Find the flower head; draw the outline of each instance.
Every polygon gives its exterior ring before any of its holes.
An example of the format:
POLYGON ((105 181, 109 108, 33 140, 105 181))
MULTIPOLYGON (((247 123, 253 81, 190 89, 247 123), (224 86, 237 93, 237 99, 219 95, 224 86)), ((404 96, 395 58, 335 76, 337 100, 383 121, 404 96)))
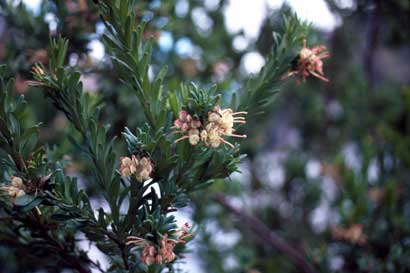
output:
POLYGON ((133 236, 129 236, 127 239, 126 245, 136 245, 142 247, 141 256, 141 262, 149 266, 153 264, 160 264, 169 263, 176 259, 176 255, 174 252, 174 247, 177 242, 173 240, 168 239, 167 233, 160 241, 158 247, 154 243, 142 238, 133 236))
POLYGON ((141 254, 141 261, 147 265, 151 265, 157 262, 156 255, 157 257, 157 249, 152 245, 146 245, 143 249, 142 253, 141 254))
POLYGON ((312 48, 308 48, 306 42, 305 38, 303 47, 299 53, 299 58, 296 69, 292 70, 282 77, 282 80, 294 75, 299 75, 298 84, 301 80, 305 81, 308 76, 312 75, 324 81, 328 82, 329 80, 324 76, 323 67, 323 63, 322 59, 329 58, 330 55, 325 46, 322 45, 316 46, 312 48))
POLYGON ((26 194, 26 187, 23 182, 23 181, 20 177, 12 176, 11 179, 11 185, 7 186, 4 186, 0 187, 0 190, 6 191, 8 196, 13 199, 22 196, 26 194))
POLYGON ((193 118, 187 111, 183 110, 182 109, 179 113, 179 118, 174 121, 174 127, 182 132, 186 132, 191 129, 195 129, 200 127, 201 126, 201 122, 198 120, 193 118))
POLYGON ((238 115, 244 115, 248 112, 233 112, 231 108, 223 109, 218 105, 209 112, 207 117, 203 119, 206 121, 203 126, 199 120, 195 120, 184 110, 180 111, 178 119, 174 121, 174 128, 178 129, 177 133, 181 133, 185 134, 174 142, 178 142, 187 139, 191 145, 196 145, 201 142, 208 146, 215 148, 219 147, 222 144, 226 144, 233 148, 234 146, 224 138, 226 137, 233 137, 246 138, 246 135, 239 135, 232 133, 235 131, 234 126, 235 123, 246 123, 245 118, 238 115))
POLYGON ((146 157, 142 157, 139 162, 137 160, 136 163, 136 177, 137 181, 142 182, 150 179, 151 178, 150 176, 153 170, 153 166, 151 161, 150 159, 146 157))
POLYGON ((120 160, 120 167, 119 171, 122 177, 130 177, 131 175, 135 175, 135 177, 138 182, 142 182, 147 180, 151 178, 150 176, 153 170, 153 165, 150 159, 146 157, 142 157, 139 161, 134 154, 131 158, 127 157, 122 157, 120 160))
POLYGON ((154 244, 154 243, 143 238, 134 236, 130 236, 127 238, 126 245, 134 245, 138 246, 142 248, 141 255, 141 261, 148 266, 154 264, 163 264, 172 262, 176 259, 176 255, 174 251, 175 245, 181 243, 185 243, 184 237, 185 238, 192 235, 186 229, 190 227, 187 223, 184 226, 174 232, 178 238, 176 240, 168 238, 168 233, 161 237, 158 244, 154 244))
POLYGON ((121 157, 120 160, 120 170, 121 176, 126 177, 128 177, 135 173, 136 169, 136 159, 134 155, 131 158, 127 157, 121 157))
POLYGON ((180 133, 185 134, 174 142, 178 142, 183 140, 188 139, 191 145, 196 145, 199 143, 200 139, 198 127, 199 129, 201 126, 201 122, 198 120, 193 118, 187 111, 183 110, 182 109, 179 113, 178 120, 177 118, 174 122, 174 127, 172 128, 176 129, 175 133, 180 133))
POLYGON ((197 129, 190 129, 188 132, 188 137, 189 137, 188 139, 190 144, 193 145, 197 145, 199 143, 200 139, 199 130, 197 129))
POLYGON ((175 233, 178 239, 178 242, 184 243, 186 242, 185 239, 189 237, 192 237, 192 232, 191 234, 188 230, 190 227, 188 223, 185 223, 182 227, 177 230, 176 231, 175 233))
POLYGON ((160 261, 165 263, 169 263, 175 260, 176 256, 174 252, 174 247, 176 243, 175 241, 171 240, 169 240, 167 235, 165 235, 163 239, 160 242, 160 247, 158 253, 161 258, 160 261))
POLYGON ((235 131, 234 126, 235 123, 246 123, 245 117, 239 116, 240 115, 246 115, 248 112, 233 112, 233 110, 229 108, 225 109, 221 109, 221 107, 217 105, 212 109, 214 110, 208 113, 208 123, 206 127, 205 126, 205 131, 201 132, 201 139, 206 143, 204 144, 216 148, 222 144, 226 144, 234 148, 233 144, 232 144, 224 139, 225 136, 230 137, 246 138, 246 135, 239 135, 232 133, 235 131))
POLYGON ((359 224, 353 224, 348 228, 344 228, 337 226, 333 226, 332 229, 332 234, 335 239, 343 240, 351 242, 353 244, 363 245, 367 243, 367 239, 368 239, 367 235, 364 233, 363 229, 363 225, 359 224))

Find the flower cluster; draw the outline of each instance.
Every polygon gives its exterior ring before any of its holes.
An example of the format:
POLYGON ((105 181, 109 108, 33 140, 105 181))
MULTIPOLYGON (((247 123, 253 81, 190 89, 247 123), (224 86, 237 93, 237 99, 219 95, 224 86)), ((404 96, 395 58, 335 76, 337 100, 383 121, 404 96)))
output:
POLYGON ((120 172, 121 176, 126 177, 130 177, 131 175, 135 175, 135 177, 138 182, 142 182, 150 179, 151 177, 150 176, 153 170, 153 165, 150 159, 146 157, 142 157, 139 161, 134 154, 133 156, 132 154, 131 158, 127 157, 123 157, 121 158, 120 167, 120 172))
POLYGON ((206 146, 210 146, 216 148, 222 144, 226 144, 233 148, 235 146, 223 138, 226 137, 231 137, 246 138, 246 135, 242 135, 234 134, 235 129, 233 128, 235 123, 247 123, 244 117, 237 115, 246 115, 248 112, 233 112, 231 108, 223 109, 217 105, 209 112, 204 126, 202 126, 201 122, 197 120, 193 120, 191 116, 184 110, 180 111, 178 119, 174 123, 174 128, 178 129, 177 133, 184 133, 185 135, 174 142, 178 142, 185 139, 188 139, 191 145, 197 145, 201 140, 206 146))
POLYGON ((174 251, 175 244, 187 242, 184 239, 192 235, 186 229, 190 227, 187 223, 184 226, 176 231, 174 232, 178 239, 172 239, 168 238, 168 234, 164 235, 159 242, 159 246, 157 246, 151 242, 139 237, 129 236, 126 243, 128 245, 136 245, 142 247, 141 257, 141 261, 148 266, 154 264, 163 264, 172 262, 176 259, 176 255, 174 251))
POLYGON ((234 146, 223 138, 225 136, 231 137, 246 138, 246 135, 239 135, 232 133, 236 130, 233 127, 235 123, 246 123, 245 117, 235 117, 238 115, 246 115, 248 112, 233 112, 231 108, 225 109, 221 109, 220 106, 215 106, 213 110, 208 113, 208 123, 204 130, 201 131, 201 140, 203 140, 207 146, 209 145, 215 148, 218 147, 222 144, 227 144, 233 148, 234 146))
POLYGON ((0 190, 6 191, 10 198, 14 199, 18 197, 23 196, 26 194, 26 187, 23 182, 23 181, 20 177, 12 176, 11 179, 11 185, 9 186, 4 186, 0 187, 0 190))
POLYGON ((174 252, 173 251, 174 246, 175 244, 174 242, 167 239, 163 239, 160 243, 161 247, 158 249, 153 245, 149 244, 144 247, 141 254, 141 260, 144 264, 148 265, 157 264, 169 263, 173 261, 176 257, 174 252))
POLYGON ((306 44, 306 40, 304 40, 304 45, 299 54, 299 58, 296 69, 289 72, 281 79, 285 79, 289 77, 297 74, 300 78, 298 81, 299 84, 301 80, 305 81, 308 76, 312 75, 324 81, 328 82, 329 80, 324 76, 323 67, 323 63, 322 59, 329 58, 331 54, 327 50, 325 46, 322 45, 316 46, 312 48, 308 48, 306 44))
POLYGON ((199 129, 201 126, 201 122, 198 120, 193 118, 187 111, 183 110, 182 109, 179 113, 179 118, 175 120, 173 129, 174 128, 179 130, 175 132, 186 134, 184 136, 180 138, 175 141, 176 142, 186 139, 188 139, 191 145, 195 145, 199 143, 200 140, 198 127, 199 129))
POLYGON ((353 224, 348 228, 344 228, 337 226, 333 226, 332 229, 332 234, 335 239, 343 240, 348 241, 354 244, 362 245, 367 243, 367 236, 364 232, 363 229, 363 225, 359 224, 353 224))

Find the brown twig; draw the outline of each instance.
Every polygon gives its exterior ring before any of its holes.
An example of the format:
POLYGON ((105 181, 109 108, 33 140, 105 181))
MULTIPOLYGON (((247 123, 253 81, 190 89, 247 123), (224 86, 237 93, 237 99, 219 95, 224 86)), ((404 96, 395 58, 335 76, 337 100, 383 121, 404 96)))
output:
POLYGON ((61 241, 53 237, 51 234, 49 226, 46 225, 41 217, 35 209, 32 210, 32 216, 23 218, 18 216, 13 219, 21 221, 24 225, 30 229, 35 230, 42 239, 51 247, 55 250, 57 255, 61 257, 62 259, 70 268, 75 270, 80 273, 91 273, 91 272, 81 259, 81 257, 75 255, 63 245, 61 241))
POLYGON ((282 238, 278 235, 272 231, 262 222, 257 218, 251 215, 247 214, 238 208, 230 204, 226 198, 222 195, 217 195, 214 199, 221 205, 228 210, 238 217, 242 220, 245 227, 253 232, 257 236, 261 239, 268 245, 276 249, 283 254, 289 258, 295 266, 299 268, 302 272, 307 273, 318 273, 304 255, 297 250, 291 246, 282 238))
POLYGON ((88 258, 88 262, 91 264, 101 272, 103 273, 105 272, 102 268, 99 263, 92 260, 88 258))
POLYGON ((129 265, 126 250, 126 244, 117 238, 112 234, 109 232, 105 232, 108 238, 115 242, 118 246, 121 252, 121 256, 123 260, 124 266, 126 270, 129 270, 129 265))

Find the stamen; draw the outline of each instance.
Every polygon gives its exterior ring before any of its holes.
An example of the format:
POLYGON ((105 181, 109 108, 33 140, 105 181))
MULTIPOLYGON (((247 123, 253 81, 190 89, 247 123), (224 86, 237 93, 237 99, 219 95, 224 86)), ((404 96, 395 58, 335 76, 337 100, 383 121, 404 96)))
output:
POLYGON ((36 206, 35 208, 38 214, 41 215, 42 215, 42 214, 39 208, 36 206))
POLYGON ((184 136, 174 141, 174 143, 176 143, 185 139, 188 139, 190 137, 188 136, 184 136))
POLYGON ((247 138, 247 135, 243 135, 233 134, 229 134, 228 136, 240 138, 247 138))
POLYGON ((310 71, 311 74, 316 77, 324 81, 329 82, 329 80, 321 75, 313 71, 310 71))
POLYGON ((220 138, 222 143, 226 144, 232 148, 234 148, 234 145, 222 138, 220 138))

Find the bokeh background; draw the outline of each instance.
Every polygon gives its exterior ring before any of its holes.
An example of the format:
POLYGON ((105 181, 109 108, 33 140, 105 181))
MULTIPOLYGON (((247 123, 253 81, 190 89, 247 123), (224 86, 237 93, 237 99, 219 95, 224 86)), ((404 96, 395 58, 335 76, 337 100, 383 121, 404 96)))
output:
MULTIPOLYGON (((139 0, 135 11, 140 19, 148 22, 146 37, 153 36, 155 43, 152 71, 163 65, 168 65, 167 88, 177 88, 180 81, 192 81, 205 86, 215 83, 228 93, 239 88, 246 79, 260 70, 274 42, 273 34, 280 29, 283 15, 293 12, 303 19, 312 23, 312 32, 308 39, 308 45, 325 44, 332 55, 323 68, 331 83, 325 83, 313 78, 298 86, 294 81, 287 82, 267 113, 255 120, 249 120, 247 132, 249 138, 243 142, 243 151, 248 155, 241 165, 241 173, 236 173, 227 181, 217 181, 212 187, 193 196, 193 205, 175 214, 181 223, 189 222, 194 224, 197 233, 178 269, 196 273, 249 273, 302 272, 291 261, 288 254, 281 251, 255 231, 254 222, 244 221, 250 217, 268 229, 268 233, 279 236, 313 264, 315 272, 410 272, 410 2, 406 0, 207 0, 149 1, 139 0)), ((47 102, 39 90, 30 88, 26 82, 31 79, 30 69, 37 62, 48 63, 47 50, 50 35, 62 35, 70 39, 68 64, 80 68, 86 91, 104 96, 104 119, 112 125, 111 133, 118 136, 125 126, 135 128, 143 124, 143 115, 133 94, 119 81, 100 38, 105 29, 91 0, 30 0, 20 1, 1 0, 0 5, 0 62, 8 64, 11 75, 15 75, 15 94, 24 93, 29 103, 28 119, 31 124, 41 122, 41 140, 48 144, 50 157, 65 160, 68 173, 82 177, 83 187, 87 187, 87 162, 76 153, 64 135, 71 132, 66 119, 47 102)), ((0 273, 3 263, 12 264, 19 273, 19 262, 0 243, 0 273)), ((78 234, 81 246, 104 265, 104 257, 78 234)), ((117 146, 120 155, 126 148, 120 140, 117 146)), ((94 197, 93 204, 96 208, 105 204, 94 197)), ((87 188, 91 197, 95 189, 87 188)))

